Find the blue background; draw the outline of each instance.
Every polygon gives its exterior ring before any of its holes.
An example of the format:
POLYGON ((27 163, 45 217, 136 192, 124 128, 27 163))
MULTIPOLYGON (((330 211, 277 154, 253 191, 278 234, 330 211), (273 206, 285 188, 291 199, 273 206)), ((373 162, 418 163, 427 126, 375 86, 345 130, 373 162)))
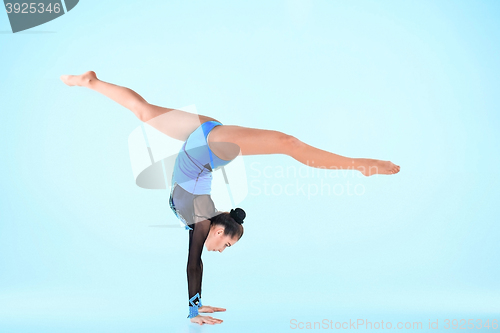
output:
POLYGON ((7 14, 0 14, 1 111, 0 132, 0 332, 217 332, 294 331, 292 322, 368 320, 375 322, 423 322, 439 319, 440 331, 446 319, 500 319, 499 248, 499 101, 500 4, 496 1, 188 1, 81 1, 72 11, 51 22, 17 34, 11 32, 7 14), (250 192, 240 206, 246 210, 245 235, 237 244, 221 254, 204 251, 203 304, 228 308, 225 313, 210 314, 225 321, 215 326, 191 324, 188 319, 186 268, 188 232, 180 228, 155 228, 150 225, 178 223, 168 206, 167 190, 147 190, 135 186, 127 145, 128 136, 140 123, 130 111, 90 89, 66 86, 58 79, 61 74, 78 74, 94 69, 100 79, 134 89, 151 103, 172 108, 195 104, 198 111, 228 124, 283 131, 319 148, 346 156, 390 160, 402 167, 398 175, 365 177, 355 171, 322 171, 321 177, 308 175, 280 174, 280 168, 300 169, 301 164, 285 154, 244 157, 250 192), (281 191, 287 184, 305 185, 306 193, 281 191), (315 191, 323 184, 338 185, 336 194, 315 191))

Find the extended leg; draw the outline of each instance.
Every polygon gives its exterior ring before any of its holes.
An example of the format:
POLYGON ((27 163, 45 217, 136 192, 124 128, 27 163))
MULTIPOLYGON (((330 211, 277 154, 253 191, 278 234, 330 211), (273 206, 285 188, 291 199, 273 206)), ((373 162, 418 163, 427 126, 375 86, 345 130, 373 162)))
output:
POLYGON ((81 86, 89 88, 98 92, 108 97, 133 112, 141 121, 145 122, 171 137, 178 140, 185 141, 192 132, 201 124, 210 120, 216 120, 213 118, 170 108, 166 108, 150 104, 136 92, 128 88, 112 84, 98 79, 94 71, 90 71, 80 75, 65 75, 61 76, 61 80, 66 84, 72 86, 81 86))
POLYGON ((281 154, 287 155, 306 165, 317 168, 336 169, 351 169, 358 170, 366 176, 374 174, 394 174, 399 172, 400 167, 389 161, 375 160, 377 159, 354 158, 346 157, 313 147, 290 135, 278 131, 249 128, 240 126, 226 125, 214 127, 209 138, 209 143, 213 149, 214 153, 219 156, 217 149, 217 143, 232 143, 239 146, 242 155, 281 154))

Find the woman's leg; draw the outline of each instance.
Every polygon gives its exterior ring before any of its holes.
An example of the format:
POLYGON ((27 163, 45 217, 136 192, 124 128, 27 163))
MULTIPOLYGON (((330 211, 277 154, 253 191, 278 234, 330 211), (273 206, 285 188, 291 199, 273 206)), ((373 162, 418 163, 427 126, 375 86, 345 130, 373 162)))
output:
POLYGON ((212 149, 217 156, 224 155, 224 151, 218 151, 218 147, 224 147, 224 143, 231 143, 239 146, 242 155, 283 154, 287 155, 306 165, 317 168, 336 169, 352 169, 357 170, 366 176, 377 174, 394 174, 399 172, 400 167, 389 161, 385 161, 373 159, 357 158, 352 158, 346 157, 313 147, 290 135, 277 131, 251 128, 229 125, 223 125, 214 127, 209 137, 209 143, 212 149))
POLYGON ((112 84, 98 79, 92 70, 81 75, 65 75, 61 76, 61 80, 66 84, 70 86, 80 86, 89 88, 98 92, 108 97, 131 111, 142 121, 156 128, 171 137, 178 140, 185 141, 192 132, 203 123, 215 119, 210 117, 195 114, 179 110, 162 107, 150 104, 136 92, 128 88, 112 84))
MULTIPOLYGON (((209 138, 209 144, 216 155, 228 160, 238 152, 234 148, 235 143, 243 155, 278 154, 285 154, 290 156, 302 163, 316 168, 339 169, 353 169, 358 170, 366 176, 374 174, 393 174, 399 172, 400 167, 391 162, 372 159, 352 158, 334 154, 308 145, 294 137, 278 131, 257 129, 230 125, 223 125, 214 127, 209 138)), ((193 114, 188 112, 156 106, 151 104, 131 89, 102 81, 97 78, 95 72, 90 71, 80 75, 62 75, 61 80, 69 86, 83 86, 94 90, 110 98, 130 110, 142 121, 147 123, 173 138, 183 141, 202 123, 216 119, 206 116, 193 114)))

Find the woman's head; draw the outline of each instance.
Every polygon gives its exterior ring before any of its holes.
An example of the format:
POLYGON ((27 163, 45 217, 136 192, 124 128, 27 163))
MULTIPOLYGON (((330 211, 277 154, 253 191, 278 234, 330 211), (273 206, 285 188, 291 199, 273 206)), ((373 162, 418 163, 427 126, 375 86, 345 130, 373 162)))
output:
POLYGON ((244 210, 240 208, 237 208, 228 212, 224 212, 211 218, 211 224, 208 236, 205 241, 205 245, 208 251, 217 251, 222 252, 225 248, 233 245, 242 237, 244 229, 242 225, 243 221, 246 216, 244 210))

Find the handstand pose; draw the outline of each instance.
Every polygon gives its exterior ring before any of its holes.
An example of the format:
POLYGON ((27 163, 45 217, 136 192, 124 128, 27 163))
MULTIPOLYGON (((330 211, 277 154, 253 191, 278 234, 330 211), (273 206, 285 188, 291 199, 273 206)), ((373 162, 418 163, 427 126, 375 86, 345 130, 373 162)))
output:
POLYGON ((400 171, 400 167, 389 161, 361 158, 349 158, 310 146, 291 135, 277 131, 252 128, 234 125, 224 125, 214 118, 150 104, 133 90, 99 80, 93 70, 80 75, 62 75, 61 80, 69 86, 80 86, 92 89, 110 98, 133 112, 139 120, 145 122, 171 137, 185 143, 176 159, 172 181, 172 189, 170 195, 170 207, 178 218, 184 222, 189 233, 189 249, 187 269, 189 296, 189 318, 200 325, 221 323, 222 320, 208 316, 202 316, 197 313, 212 313, 226 309, 201 304, 201 287, 203 267, 201 256, 204 244, 208 251, 223 252, 225 248, 234 245, 243 235, 243 221, 246 215, 240 207, 228 212, 218 212, 210 196, 212 171, 227 164, 239 155, 285 154, 306 165, 317 168, 334 169, 354 169, 366 176, 377 174, 395 174, 400 171), (315 164, 309 165, 309 160, 315 164))

